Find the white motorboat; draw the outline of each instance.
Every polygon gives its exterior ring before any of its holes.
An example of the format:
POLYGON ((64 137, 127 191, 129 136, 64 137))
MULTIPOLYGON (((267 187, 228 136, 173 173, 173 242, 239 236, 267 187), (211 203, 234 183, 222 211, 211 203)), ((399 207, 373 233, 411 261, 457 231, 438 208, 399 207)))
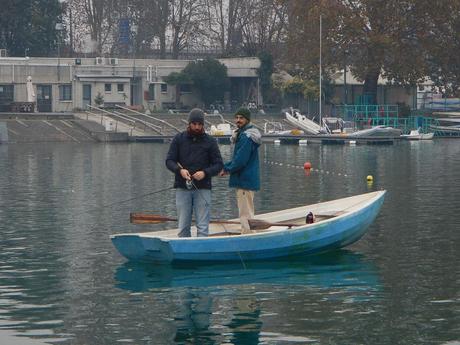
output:
POLYGON ((349 134, 350 137, 399 137, 401 134, 401 130, 399 129, 387 126, 374 126, 374 127, 367 129, 360 130, 349 134))
POLYGON ((293 111, 291 115, 289 112, 285 112, 286 120, 291 124, 302 130, 307 134, 314 134, 312 135, 320 134, 321 130, 321 126, 313 121, 309 119, 304 115, 303 115, 296 111, 293 111))
POLYGON ((422 133, 420 132, 420 128, 419 128, 415 130, 411 130, 409 134, 402 134, 401 137, 402 137, 409 140, 429 140, 433 139, 434 135, 434 133, 433 132, 429 133, 422 133))

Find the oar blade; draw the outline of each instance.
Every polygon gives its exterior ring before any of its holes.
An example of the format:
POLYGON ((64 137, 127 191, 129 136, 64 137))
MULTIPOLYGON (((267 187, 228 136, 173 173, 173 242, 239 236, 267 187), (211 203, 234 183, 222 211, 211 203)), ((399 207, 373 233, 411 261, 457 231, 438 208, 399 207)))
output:
POLYGON ((263 230, 267 229, 272 226, 272 224, 262 220, 256 219, 248 219, 249 226, 251 230, 263 230))
POLYGON ((165 221, 153 220, 148 220, 136 219, 132 219, 129 221, 133 224, 155 224, 162 223, 165 221))

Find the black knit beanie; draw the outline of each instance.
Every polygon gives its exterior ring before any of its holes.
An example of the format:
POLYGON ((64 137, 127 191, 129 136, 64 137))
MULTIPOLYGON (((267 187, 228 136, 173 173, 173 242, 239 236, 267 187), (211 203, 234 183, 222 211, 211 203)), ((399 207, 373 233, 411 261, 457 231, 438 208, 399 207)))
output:
POLYGON ((204 111, 198 108, 194 108, 189 112, 188 119, 188 123, 196 122, 201 124, 204 125, 204 111))

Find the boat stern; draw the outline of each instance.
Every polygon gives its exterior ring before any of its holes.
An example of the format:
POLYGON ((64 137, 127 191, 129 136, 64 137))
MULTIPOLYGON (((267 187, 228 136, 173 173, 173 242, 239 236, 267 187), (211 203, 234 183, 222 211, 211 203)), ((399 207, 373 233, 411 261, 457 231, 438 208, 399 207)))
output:
POLYGON ((130 260, 141 261, 167 261, 171 259, 172 255, 169 246, 159 238, 150 238, 142 237, 137 234, 120 234, 118 235, 112 235, 111 238, 113 244, 120 254, 130 260))

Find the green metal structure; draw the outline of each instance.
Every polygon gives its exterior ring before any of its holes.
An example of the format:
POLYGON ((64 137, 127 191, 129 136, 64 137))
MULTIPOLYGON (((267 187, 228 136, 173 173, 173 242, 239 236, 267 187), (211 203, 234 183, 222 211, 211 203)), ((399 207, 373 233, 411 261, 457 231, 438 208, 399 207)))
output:
POLYGON ((416 111, 407 117, 400 117, 399 105, 391 105, 385 104, 381 105, 363 104, 353 104, 351 105, 342 105, 336 107, 337 113, 345 121, 353 122, 355 129, 362 129, 371 126, 389 126, 401 129, 403 133, 408 133, 414 129, 420 129, 421 133, 434 132, 437 137, 459 137, 460 133, 440 130, 434 130, 429 126, 439 126, 440 124, 438 119, 424 115, 416 111))

